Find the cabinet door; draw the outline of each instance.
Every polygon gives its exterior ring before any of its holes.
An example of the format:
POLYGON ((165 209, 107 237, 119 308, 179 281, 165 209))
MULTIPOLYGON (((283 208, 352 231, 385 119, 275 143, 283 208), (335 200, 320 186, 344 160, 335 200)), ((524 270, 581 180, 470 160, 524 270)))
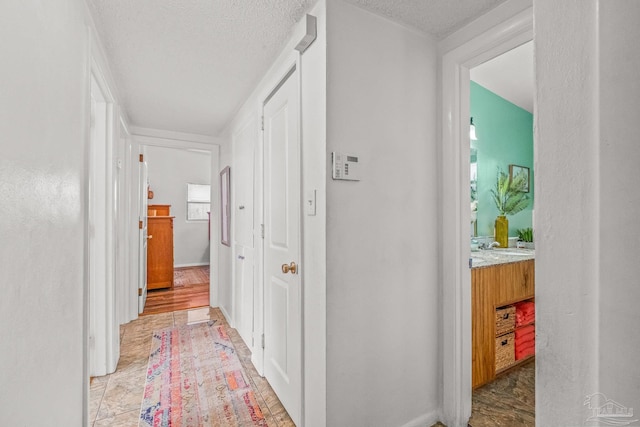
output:
POLYGON ((495 298, 494 302, 495 306, 507 304, 534 297, 535 291, 535 271, 533 259, 528 261, 518 262, 496 266, 497 270, 495 276, 496 283, 495 290, 495 298))
POLYGON ((492 267, 472 270, 472 384, 474 388, 487 383, 495 377, 495 366, 494 362, 495 354, 495 315, 493 311, 495 296, 495 287, 494 274, 497 270, 492 267))
POLYGON ((161 217, 149 217, 148 222, 148 232, 149 236, 147 266, 148 264, 148 289, 169 288, 173 286, 173 218, 161 217))

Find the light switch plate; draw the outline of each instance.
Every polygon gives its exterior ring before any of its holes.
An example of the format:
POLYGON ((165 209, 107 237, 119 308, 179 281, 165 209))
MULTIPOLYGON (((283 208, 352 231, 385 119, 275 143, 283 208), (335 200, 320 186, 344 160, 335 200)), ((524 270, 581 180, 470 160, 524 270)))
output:
POLYGON ((305 200, 306 210, 307 217, 308 216, 315 216, 316 214, 316 190, 311 190, 307 192, 305 200))

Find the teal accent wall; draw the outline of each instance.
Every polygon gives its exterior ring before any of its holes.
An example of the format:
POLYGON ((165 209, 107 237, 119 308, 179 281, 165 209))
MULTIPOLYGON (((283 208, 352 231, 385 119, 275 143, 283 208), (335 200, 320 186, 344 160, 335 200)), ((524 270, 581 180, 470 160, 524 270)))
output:
POLYGON ((498 166, 508 174, 510 164, 528 167, 530 171, 530 206, 514 216, 509 216, 509 236, 517 236, 517 229, 532 227, 532 214, 534 197, 533 172, 533 115, 476 83, 471 81, 470 113, 476 127, 477 141, 471 141, 471 147, 477 149, 478 178, 477 187, 478 195, 477 236, 492 236, 494 232, 494 222, 498 212, 489 192, 495 185, 498 166))

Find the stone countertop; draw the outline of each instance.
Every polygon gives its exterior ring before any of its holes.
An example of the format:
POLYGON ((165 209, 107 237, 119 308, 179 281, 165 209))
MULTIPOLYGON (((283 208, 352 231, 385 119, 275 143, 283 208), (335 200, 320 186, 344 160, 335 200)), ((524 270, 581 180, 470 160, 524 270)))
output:
POLYGON ((474 251, 471 252, 471 268, 479 268, 509 263, 535 259, 535 250, 531 249, 520 249, 514 248, 498 249, 474 251))

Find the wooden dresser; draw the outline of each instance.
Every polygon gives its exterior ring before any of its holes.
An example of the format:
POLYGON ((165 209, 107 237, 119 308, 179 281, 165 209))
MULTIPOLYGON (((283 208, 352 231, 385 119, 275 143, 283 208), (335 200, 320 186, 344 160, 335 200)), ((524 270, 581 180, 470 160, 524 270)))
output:
POLYGON ((173 288, 173 280, 174 276, 173 267, 174 262, 173 251, 173 221, 174 217, 170 215, 170 205, 148 205, 148 237, 149 235, 147 254, 147 288, 150 290, 168 288, 173 288))

